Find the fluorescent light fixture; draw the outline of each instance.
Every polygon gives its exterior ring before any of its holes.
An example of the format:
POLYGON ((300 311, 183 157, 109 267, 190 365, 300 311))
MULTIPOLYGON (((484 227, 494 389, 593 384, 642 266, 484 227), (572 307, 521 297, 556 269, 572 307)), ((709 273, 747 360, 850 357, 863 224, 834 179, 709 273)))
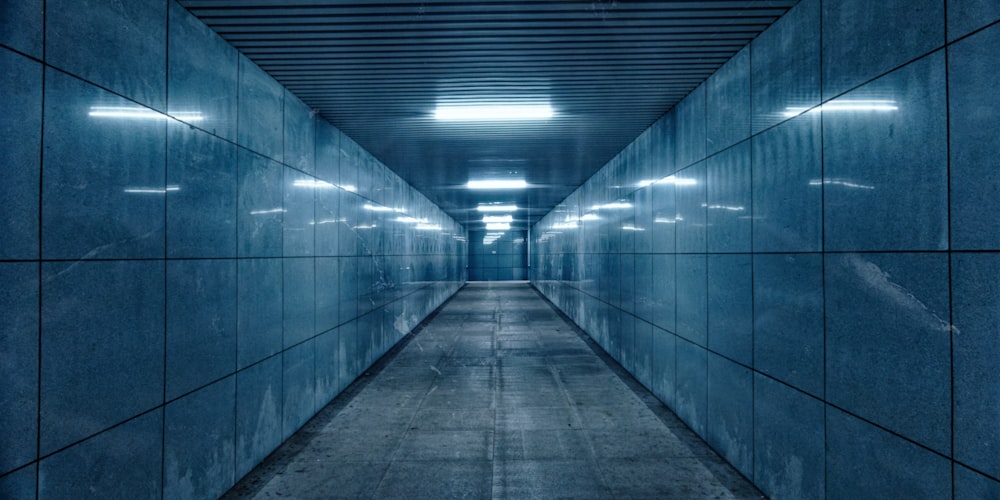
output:
POLYGON ((440 230, 443 228, 439 225, 433 224, 420 223, 415 226, 415 229, 420 230, 440 230))
POLYGON ((486 226, 486 230, 509 230, 511 226, 509 223, 487 223, 486 226))
POLYGON ((746 209, 742 206, 738 206, 716 205, 707 205, 707 209, 723 210, 732 211, 742 211, 746 209))
MULTIPOLYGON (((88 114, 90 117, 103 118, 142 119, 147 119, 160 120, 170 118, 170 116, 163 114, 147 108, 127 106, 92 106, 88 114)), ((204 118, 200 112, 177 112, 172 115, 176 119, 190 122, 203 120, 204 118)))
POLYGON ((634 231, 638 232, 645 231, 645 229, 640 227, 638 227, 631 225, 626 225, 621 227, 622 230, 630 231, 634 231))
POLYGON ((683 220, 680 216, 676 216, 678 217, 672 218, 658 217, 654 219, 654 223, 672 224, 676 224, 679 221, 683 220))
POLYGON ((518 207, 515 205, 511 205, 489 204, 486 205, 480 204, 477 208, 478 211, 483 212, 510 212, 517 211, 518 207))
POLYGON ((469 189, 522 189, 527 187, 527 183, 522 179, 520 180, 468 180, 466 187, 469 189))
POLYGON ((611 203, 601 204, 593 206, 591 210, 599 210, 603 209, 607 210, 622 209, 626 209, 634 207, 631 203, 623 202, 613 202, 611 203))
POLYGON ((564 222, 558 223, 553 224, 553 229, 574 229, 578 227, 577 222, 573 221, 564 222))
POLYGON ((174 185, 170 185, 163 188, 148 188, 144 187, 130 188, 125 188, 124 191, 126 193, 141 194, 164 194, 170 192, 179 191, 181 187, 174 185))
POLYGON ((600 218, 598 215, 591 213, 587 213, 589 214, 585 214, 578 219, 581 221, 593 221, 600 220, 600 218))
POLYGON ((814 112, 819 111, 828 112, 851 111, 888 112, 898 110, 898 106, 895 100, 877 100, 855 99, 838 99, 814 108, 800 107, 789 107, 782 113, 785 117, 789 118, 797 116, 807 112, 814 112))
POLYGON ((876 186, 860 184, 854 182, 835 179, 827 179, 823 180, 815 179, 809 181, 809 186, 832 185, 841 186, 849 188, 869 190, 874 190, 876 186))
POLYGON ((426 218, 421 218, 419 219, 408 216, 398 216, 395 220, 398 222, 410 223, 415 224, 425 224, 429 222, 426 218))
POLYGON ((377 205, 369 203, 364 203, 363 208, 370 211, 381 212, 388 212, 405 213, 405 210, 400 208, 394 208, 386 207, 381 205, 377 205))
POLYGON ((697 184, 697 180, 690 178, 680 178, 673 175, 671 175, 660 179, 655 182, 657 184, 672 184, 680 186, 691 186, 697 184))
POLYGON ((513 216, 508 214, 509 215, 497 216, 484 216, 481 222, 488 223, 509 223, 513 221, 513 216))
POLYGON ((351 185, 340 185, 336 187, 338 187, 346 191, 351 192, 357 192, 357 188, 355 186, 351 185))
POLYGON ((476 104, 470 105, 448 104, 439 104, 433 113, 434 119, 442 121, 510 121, 533 120, 543 120, 552 118, 555 113, 550 104, 518 104, 490 105, 476 104))
POLYGON ((252 211, 249 213, 252 215, 260 215, 269 214, 284 213, 288 211, 282 208, 275 208, 273 209, 268 209, 252 211))

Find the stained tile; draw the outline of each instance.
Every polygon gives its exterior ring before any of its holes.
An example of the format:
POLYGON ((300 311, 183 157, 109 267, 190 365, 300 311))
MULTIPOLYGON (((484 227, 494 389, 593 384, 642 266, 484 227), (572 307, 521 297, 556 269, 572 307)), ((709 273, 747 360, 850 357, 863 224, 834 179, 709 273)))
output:
POLYGON ((951 464, 949 460, 831 407, 827 407, 826 446, 827 450, 826 495, 833 498, 858 498, 862 497, 885 498, 950 498, 952 481, 951 464))
POLYGON ((164 498, 220 497, 235 481, 235 408, 236 384, 235 377, 231 376, 167 405, 164 411, 164 498))
POLYGON ((953 336, 954 431, 955 459, 996 477, 1000 475, 1000 459, 996 452, 1000 443, 1000 431, 992 423, 1000 421, 1000 409, 991 395, 1000 391, 1000 376, 996 369, 996 360, 1000 353, 1000 290, 997 279, 1000 275, 1000 253, 975 253, 971 254, 953 254, 952 259, 952 297, 954 329, 953 336))
POLYGON ((282 360, 280 356, 275 356, 237 373, 236 418, 236 477, 242 477, 267 456, 282 440, 282 360))
POLYGON ((700 345, 707 345, 708 337, 707 331, 708 311, 708 292, 707 259, 705 255, 676 255, 677 271, 677 289, 676 334, 700 345))
POLYGON ((755 373, 753 410, 754 434, 754 481, 770 498, 822 498, 825 492, 824 403, 762 375, 755 373))
POLYGON ((823 261, 819 254, 758 254, 753 256, 754 365, 756 369, 813 395, 823 397, 824 356, 823 261))
POLYGON ((314 340, 310 340, 288 349, 282 353, 283 363, 283 397, 282 436, 287 439, 290 435, 301 427, 315 412, 315 359, 314 340))
POLYGON ((829 402, 946 454, 951 452, 951 412, 950 337, 947 256, 939 254, 853 254, 827 255, 825 264, 826 312, 826 391, 829 402))
POLYGON ((827 99, 885 73, 940 46, 944 40, 944 4, 938 0, 888 0, 877 4, 862 0, 845 0, 837 2, 824 2, 822 16, 822 48, 823 98, 827 99))
POLYGON ((672 181, 676 187, 676 214, 675 218, 676 251, 680 253, 697 252, 705 252, 707 248, 707 215, 706 162, 701 162, 677 173, 672 181))
POLYGON ((315 281, 314 258, 284 258, 282 263, 283 271, 283 344, 286 348, 309 338, 316 334, 315 319, 315 281))
POLYGON ((745 46, 710 76, 706 82, 706 154, 714 154, 749 137, 751 129, 750 109, 751 99, 751 85, 750 48, 745 46))
POLYGON ((280 257, 282 253, 283 216, 285 211, 283 200, 283 166, 251 152, 241 149, 238 154, 238 252, 240 257, 280 257))
POLYGON ((954 467, 954 499, 959 500, 988 499, 993 499, 1000 498, 1000 482, 977 473, 965 467, 956 464, 954 467))
POLYGON ((237 343, 237 264, 235 260, 173 260, 167 262, 166 383, 166 398, 172 399, 235 371, 237 343))
POLYGON ((948 0, 947 5, 947 22, 948 41, 953 41, 958 38, 1000 19, 1000 6, 992 0, 948 0))
POLYGON ((0 495, 4 498, 37 498, 37 465, 30 465, 8 475, 0 477, 0 495))
POLYGON ((315 199, 315 255, 320 256, 338 256, 339 248, 340 203, 341 189, 317 189, 315 199))
POLYGON ((162 451, 163 412, 159 409, 142 415, 40 461, 38 479, 38 497, 53 498, 79 498, 85 492, 114 492, 128 498, 155 498, 161 496, 162 484, 162 451))
POLYGON ((40 418, 40 454, 47 454, 163 403, 164 349, 164 267, 162 261, 113 261, 101 262, 46 263, 42 266, 42 348, 40 418))
POLYGON ((238 144, 274 161, 282 162, 283 118, 284 90, 281 85, 245 56, 239 55, 239 64, 238 136, 237 140, 238 144))
POLYGON ((288 165, 300 171, 310 174, 315 174, 316 128, 315 113, 304 103, 285 88, 284 105, 284 123, 283 130, 284 138, 283 142, 284 148, 283 162, 288 165))
POLYGON ((676 256, 671 254, 654 254, 652 258, 652 289, 651 294, 652 322, 657 326, 669 331, 675 331, 676 325, 676 317, 677 293, 676 256))
MULTIPOLYGON (((793 252, 820 251, 822 247, 822 221, 823 197, 820 114, 810 111, 753 138, 753 180, 752 210, 753 214, 753 250, 757 252, 793 252)), ((830 189, 840 189, 841 185, 829 184, 830 189)))
POLYGON ((651 372, 652 384, 651 391, 665 404, 672 407, 674 403, 676 380, 676 337, 670 332, 654 327, 652 334, 652 367, 651 372))
MULTIPOLYGON (((1000 208, 995 194, 1000 188, 1000 174, 995 167, 995 159, 1000 151, 1000 138, 991 132, 1000 122, 1000 99, 995 91, 1000 82, 1000 78, 994 70, 999 62, 997 54, 1000 49, 1000 26, 994 26, 948 48, 950 157, 951 243, 953 249, 1000 249, 1000 229, 995 218, 990 215, 1000 208)), ((1000 7, 995 7, 999 15, 1000 7)))
MULTIPOLYGON (((0 365, 0 379, 6 380, 0 388, 0 407, 4 407, 4 425, 0 427, 0 475, 37 458, 38 414, 38 330, 39 326, 38 305, 38 263, 0 263, 0 282, 5 284, 0 290, 0 359, 5 360, 0 365)), ((10 489, 16 483, 10 482, 10 489)))
MULTIPOLYGON (((44 20, 44 0, 26 0, 20 2, 10 3, 0 13, 0 42, 14 49, 39 59, 42 59, 44 20)), ((5 89, 16 88, 4 86, 5 89)))
MULTIPOLYGON (((6 167, 3 186, 0 190, 0 205, 6 214, 0 221, 0 233, 4 234, 4 243, 0 249, 0 259, 38 259, 38 199, 40 176, 41 127, 42 119, 42 65, 5 49, 0 49, 0 85, 6 90, 0 97, 0 105, 5 111, 0 118, 0 148, 4 153, 6 167)), ((13 33, 6 27, 8 11, 6 6, 0 16, 0 33, 13 33)), ((12 4, 10 16, 18 15, 17 10, 30 10, 32 2, 12 4)))
POLYGON ((236 141, 238 101, 237 103, 239 58, 237 50, 176 2, 170 2, 169 7, 168 95, 167 113, 175 118, 230 141, 236 141))
POLYGON ((703 348, 678 338, 676 348, 676 377, 677 382, 674 411, 695 433, 706 438, 707 396, 707 351, 703 348))
POLYGON ((713 353, 708 354, 708 395, 707 442, 741 472, 748 477, 753 475, 753 430, 754 384, 751 370, 713 353))
POLYGON ((337 128, 320 118, 316 120, 316 146, 315 159, 316 167, 315 171, 317 178, 336 185, 340 185, 340 143, 342 134, 337 128))
POLYGON ((282 233, 283 255, 287 257, 300 257, 315 255, 315 191, 324 190, 321 183, 314 178, 285 166, 284 179, 284 207, 282 233))
POLYGON ((237 361, 240 369, 278 352, 282 349, 282 314, 283 308, 282 281, 282 261, 278 259, 240 259, 238 265, 238 322, 237 361))
POLYGON ((751 216, 752 212, 751 199, 751 149, 749 141, 745 141, 714 156, 707 161, 707 247, 709 252, 749 252, 751 248, 751 216))
POLYGON ((701 85, 696 88, 683 100, 675 106, 676 146, 675 160, 677 169, 683 169, 706 157, 706 85, 701 85))
POLYGON ((820 31, 820 0, 806 0, 800 2, 751 42, 752 116, 752 130, 755 134, 798 114, 802 111, 820 103, 820 37, 815 35, 820 31))
POLYGON ((197 257, 235 257, 237 249, 237 150, 233 145, 180 123, 173 122, 168 126, 167 187, 167 256, 174 258, 197 257))
POLYGON ((167 4, 158 0, 141 0, 125 3, 105 1, 78 2, 70 0, 51 0, 45 4, 45 55, 47 63, 77 75, 135 101, 160 111, 165 110, 167 32, 166 34, 167 4))
POLYGON ((46 73, 45 118, 42 200, 43 257, 49 259, 106 258, 162 258, 164 254, 165 124, 163 120, 125 118, 104 113, 155 113, 144 108, 50 68, 46 73))
POLYGON ((852 251, 879 250, 942 250, 947 248, 947 201, 948 197, 944 53, 937 52, 823 105, 825 250, 852 251))

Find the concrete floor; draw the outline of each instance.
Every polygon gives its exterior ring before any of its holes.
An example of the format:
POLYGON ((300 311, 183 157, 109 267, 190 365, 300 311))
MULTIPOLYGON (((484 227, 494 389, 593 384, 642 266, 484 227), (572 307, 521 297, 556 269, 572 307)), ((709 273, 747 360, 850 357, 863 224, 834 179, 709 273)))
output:
POLYGON ((653 396, 526 284, 476 283, 467 285, 415 333, 407 338, 233 488, 225 498, 759 498, 763 495, 713 452, 653 396))

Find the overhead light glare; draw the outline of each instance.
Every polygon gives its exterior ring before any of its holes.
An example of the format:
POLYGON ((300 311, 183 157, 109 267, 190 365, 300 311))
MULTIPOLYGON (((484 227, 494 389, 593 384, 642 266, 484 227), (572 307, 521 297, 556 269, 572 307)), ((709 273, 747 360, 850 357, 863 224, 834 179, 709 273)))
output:
POLYGON ((550 104, 518 104, 496 105, 447 105, 438 105, 433 114, 435 119, 441 121, 510 121, 533 120, 543 120, 552 118, 555 113, 550 104))
POLYGON ((511 226, 509 223, 487 223, 486 226, 486 230, 509 230, 511 226))
POLYGON ((466 187, 469 189, 522 189, 527 187, 527 183, 523 179, 515 180, 468 180, 466 187))
POLYGON ((513 221, 513 216, 508 214, 509 215, 497 216, 484 216, 481 222, 488 223, 509 223, 513 221))
POLYGON ((518 207, 515 205, 508 205, 490 204, 484 205, 480 204, 482 205, 478 205, 477 210, 481 212, 510 212, 517 211, 518 207))

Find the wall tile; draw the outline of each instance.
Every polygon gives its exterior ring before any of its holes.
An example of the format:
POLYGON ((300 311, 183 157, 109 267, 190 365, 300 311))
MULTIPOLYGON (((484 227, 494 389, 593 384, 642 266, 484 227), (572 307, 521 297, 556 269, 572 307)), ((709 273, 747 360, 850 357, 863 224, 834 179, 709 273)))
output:
POLYGON ((751 95, 750 47, 744 47, 706 80, 706 153, 710 155, 720 151, 749 137, 751 129, 750 107, 751 95))
POLYGON ((354 380, 361 370, 361 364, 357 356, 358 344, 358 329, 357 320, 355 319, 342 325, 338 328, 339 338, 339 377, 341 384, 346 387, 350 382, 354 380))
POLYGON ((339 130, 322 119, 316 119, 316 147, 315 151, 316 177, 335 185, 340 185, 340 142, 342 134, 339 130))
POLYGON ((283 328, 282 263, 281 259, 240 259, 238 266, 238 335, 237 364, 240 369, 276 353, 282 349, 282 334, 283 328))
POLYGON ((338 329, 333 329, 315 338, 315 361, 316 365, 315 384, 316 408, 320 409, 333 399, 342 389, 340 378, 340 342, 338 329))
POLYGON ((885 73, 940 46, 944 41, 944 3, 939 0, 888 0, 876 3, 865 0, 843 0, 835 2, 823 2, 822 22, 823 56, 822 66, 823 78, 823 98, 827 99, 885 73))
POLYGON ((284 377, 283 432, 283 438, 287 438, 306 422, 315 413, 315 375, 314 342, 311 340, 287 350, 283 354, 284 377))
POLYGON ((235 411, 236 383, 235 376, 231 376, 167 405, 165 409, 164 444, 164 485, 163 497, 180 499, 218 497, 225 493, 235 481, 235 411))
POLYGON ((696 345, 678 338, 676 345, 676 390, 674 411, 695 433, 706 438, 707 396, 707 351, 696 345))
POLYGON ((947 459, 882 430, 836 409, 828 406, 826 411, 827 427, 827 498, 951 498, 951 465, 947 459), (905 467, 888 467, 884 464, 906 464, 905 467))
POLYGON ((237 141, 237 102, 239 58, 237 50, 176 2, 169 2, 168 100, 167 113, 175 118, 230 141, 237 141))
MULTIPOLYGON (((652 255, 652 320, 655 325, 672 332, 676 330, 677 285, 676 256, 672 254, 652 255)), ((688 256, 681 256, 682 260, 688 256)))
POLYGON ((652 246, 651 251, 657 253, 673 253, 675 249, 675 232, 677 221, 677 212, 675 192, 676 188, 673 183, 665 182, 657 182, 651 186, 652 192, 652 219, 649 229, 652 239, 652 246))
POLYGON ((238 178, 239 182, 238 203, 238 251, 240 257, 277 257, 282 255, 282 240, 284 208, 283 199, 283 166, 253 153, 240 149, 238 156, 238 178))
MULTIPOLYGON (((38 59, 42 59, 43 47, 44 12, 44 0, 26 0, 7 4, 0 12, 0 43, 38 59)), ((5 89, 18 88, 4 86, 5 89)))
POLYGON ((234 371, 236 367, 237 329, 237 264, 235 260, 183 260, 167 262, 166 389, 167 400, 175 398, 234 371))
POLYGON ((752 212, 751 199, 751 145, 748 140, 710 158, 707 162, 707 213, 706 217, 707 233, 707 247, 709 252, 749 252, 751 248, 751 216, 752 212))
POLYGON ((339 325, 340 321, 339 308, 340 303, 339 268, 339 259, 335 257, 318 257, 315 262, 316 276, 315 280, 316 320, 316 330, 320 332, 326 331, 339 325))
POLYGON ((0 477, 0 497, 15 499, 23 498, 28 499, 33 498, 37 498, 37 465, 34 464, 23 468, 6 476, 0 477))
POLYGON ((283 263, 283 322, 284 328, 283 344, 286 349, 315 335, 315 274, 313 258, 284 258, 283 263))
MULTIPOLYGON (((753 217, 753 250, 757 252, 797 252, 818 251, 822 250, 822 215, 823 203, 821 126, 819 113, 809 112, 754 137, 752 141, 753 155, 752 203, 753 217)), ((830 184, 830 189, 841 189, 841 185, 830 184)))
POLYGON ((826 387, 827 401, 946 454, 951 453, 951 397, 949 303, 947 283, 948 271, 947 256, 939 254, 845 254, 827 256, 825 268, 826 298, 826 387))
POLYGON ((988 499, 993 499, 1000 498, 1000 482, 989 478, 960 465, 956 464, 954 468, 954 499, 959 500, 988 499))
POLYGON ((754 481, 769 497, 774 499, 823 498, 825 491, 825 427, 823 403, 763 375, 754 374, 754 481))
POLYGON ((125 108, 138 114, 153 112, 50 68, 46 73, 45 120, 42 201, 43 257, 54 259, 97 258, 162 258, 164 254, 164 205, 165 123, 157 119, 135 119, 94 115, 106 107, 125 108))
POLYGON ((239 57, 239 90, 237 143, 263 156, 279 162, 283 161, 283 113, 284 89, 271 77, 241 53, 239 57))
POLYGON ((160 498, 162 486, 162 443, 163 415, 162 410, 158 409, 142 415, 40 461, 38 481, 39 498, 106 498, 110 496, 119 496, 123 498, 160 498))
POLYGON ((705 255, 676 255, 677 276, 676 319, 676 333, 682 337, 703 346, 707 345, 707 324, 708 294, 707 261, 705 255))
MULTIPOLYGON (((0 259, 38 259, 38 198, 40 177, 39 164, 41 145, 42 101, 42 66, 38 63, 0 47, 0 84, 5 90, 0 97, 0 107, 6 111, 0 116, 0 150, 4 151, 5 163, 4 183, 0 189, 0 206, 6 214, 0 221, 0 234, 4 234, 4 243, 0 248, 0 259)), ((17 15, 21 9, 28 9, 33 2, 12 4, 10 15, 17 15)), ((0 13, 0 26, 6 26, 7 6, 0 13)), ((0 27, 0 32, 5 34, 11 32, 5 27, 0 27)))
POLYGON ((995 70, 1000 60, 1000 26, 995 26, 949 47, 949 125, 950 129, 951 243, 953 249, 1000 249, 1000 228, 994 215, 1000 207, 996 194, 1000 188, 1000 177, 995 160, 1000 151, 1000 138, 993 132, 1000 124, 1000 99, 995 90, 1000 83, 1000 77, 995 70))
POLYGON ((753 375, 749 369, 710 352, 708 356, 708 395, 707 442, 743 474, 748 477, 753 476, 753 448, 754 422, 753 375))
POLYGON ((676 146, 675 161, 677 169, 682 169, 706 157, 706 86, 703 84, 698 87, 674 107, 676 131, 676 146))
POLYGON ((0 290, 0 379, 6 381, 0 387, 0 407, 4 408, 4 423, 0 428, 0 475, 37 458, 38 366, 38 335, 39 328, 38 305, 38 263, 0 263, 0 281, 5 284, 0 290))
POLYGON ((203 132, 175 122, 168 125, 168 146, 166 180, 167 218, 167 256, 173 258, 196 257, 235 257, 237 249, 237 198, 238 190, 237 167, 237 150, 232 144, 213 137, 203 132))
POLYGON ((944 52, 937 52, 862 87, 824 106, 824 202, 826 250, 947 250, 947 163, 944 52), (845 109, 845 106, 892 106, 891 110, 845 109))
POLYGON ((708 255, 708 347, 721 354, 746 365, 752 365, 753 343, 753 317, 752 256, 744 254, 734 255, 708 255))
POLYGON ((310 174, 315 174, 316 128, 314 113, 311 109, 285 88, 284 105, 284 150, 283 161, 288 165, 303 172, 310 174))
POLYGON ((677 173, 674 181, 676 185, 676 214, 675 219, 676 251, 680 253, 698 253, 705 252, 707 248, 706 230, 707 220, 706 162, 701 162, 677 173))
POLYGON ((651 324, 637 318, 636 317, 633 350, 636 379, 646 387, 651 389, 652 385, 652 352, 653 346, 652 342, 653 328, 651 324))
POLYGON ((314 255, 315 249, 315 191, 324 189, 315 187, 318 181, 314 178, 285 166, 284 179, 284 207, 285 211, 283 215, 283 255, 287 257, 292 256, 298 257, 314 255))
POLYGON ((952 261, 953 346, 955 459, 996 477, 1000 476, 1000 457, 996 452, 1000 447, 1000 431, 994 423, 1000 421, 1000 408, 994 395, 1000 394, 1000 376, 996 369, 996 360, 1000 358, 1000 298, 1000 286, 997 279, 1000 274, 1000 253, 976 253, 972 254, 953 254, 952 261))
POLYGON ((44 263, 42 269, 42 337, 40 454, 47 454, 163 403, 164 339, 164 269, 162 261, 116 261, 103 262, 44 263))
POLYGON ((1000 19, 1000 6, 993 0, 947 0, 948 41, 952 41, 1000 19))
POLYGON ((339 210, 340 197, 342 191, 338 189, 317 189, 315 195, 315 255, 320 256, 337 256, 339 251, 339 210))
POLYGON ((161 111, 165 110, 166 70, 166 4, 158 0, 140 0, 124 3, 105 0, 49 0, 46 4, 45 18, 46 28, 46 63, 70 72, 135 101, 161 111))
POLYGON ((637 254, 635 257, 635 268, 634 272, 635 286, 635 315, 646 322, 653 322, 653 311, 655 302, 652 297, 653 285, 654 280, 653 273, 653 259, 651 255, 647 254, 637 254))
POLYGON ((242 477, 267 456, 282 440, 282 360, 280 356, 275 356, 239 372, 237 376, 236 411, 236 477, 242 477))
POLYGON ((824 393, 824 314, 823 291, 823 257, 818 254, 758 254, 753 257, 754 365, 758 370, 820 398, 824 393))
POLYGON ((664 330, 654 327, 652 334, 652 366, 651 370, 652 386, 651 391, 662 401, 670 407, 674 407, 675 400, 676 374, 676 336, 664 330))
POLYGON ((820 37, 815 35, 820 31, 820 0, 806 0, 799 3, 751 42, 752 111, 752 132, 756 134, 791 117, 820 103, 820 37))

